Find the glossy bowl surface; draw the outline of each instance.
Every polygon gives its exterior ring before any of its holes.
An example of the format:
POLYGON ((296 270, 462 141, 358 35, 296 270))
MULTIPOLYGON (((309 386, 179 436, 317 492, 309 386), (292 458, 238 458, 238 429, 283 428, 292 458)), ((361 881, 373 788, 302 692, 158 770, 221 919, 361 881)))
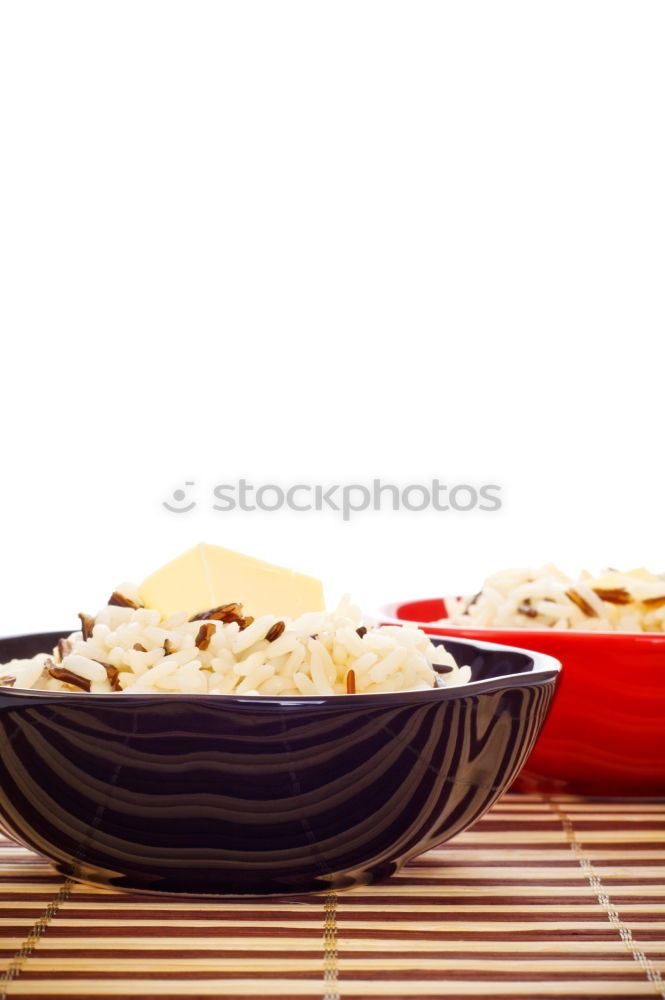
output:
MULTIPOLYGON (((459 662, 471 664, 473 681, 462 687, 419 692, 303 698, 260 698, 255 696, 78 694, 0 688, 0 825, 20 842, 48 857, 60 871, 83 881, 135 890, 206 895, 283 894, 367 884, 392 874, 409 859, 460 832, 481 816, 514 778, 535 741, 554 695, 560 665, 550 658, 492 644, 442 641, 459 662)), ((60 632, 0 640, 0 662, 52 648, 60 632)))
POLYGON ((435 598, 388 605, 380 611, 383 621, 417 621, 429 635, 505 643, 547 653, 563 663, 560 692, 536 745, 515 786, 524 791, 557 791, 583 795, 660 796, 665 794, 665 634, 562 631, 547 629, 521 629, 444 627, 431 624, 447 615, 443 599, 435 598))

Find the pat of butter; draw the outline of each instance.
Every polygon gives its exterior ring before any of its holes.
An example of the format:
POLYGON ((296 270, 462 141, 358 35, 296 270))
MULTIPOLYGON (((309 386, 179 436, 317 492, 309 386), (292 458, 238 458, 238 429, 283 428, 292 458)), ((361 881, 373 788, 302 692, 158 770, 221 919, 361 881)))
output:
POLYGON ((266 614, 295 617, 305 612, 324 610, 322 583, 318 580, 217 546, 201 543, 150 575, 139 588, 140 597, 146 607, 159 610, 165 616, 184 611, 189 616, 226 603, 237 602, 242 604, 244 613, 256 617, 266 614))

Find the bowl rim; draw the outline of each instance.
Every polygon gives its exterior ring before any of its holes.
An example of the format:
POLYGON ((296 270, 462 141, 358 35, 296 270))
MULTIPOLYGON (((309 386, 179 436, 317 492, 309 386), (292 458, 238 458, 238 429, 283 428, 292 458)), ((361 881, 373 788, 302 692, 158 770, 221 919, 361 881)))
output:
MULTIPOLYGON (((427 635, 435 645, 444 645, 448 641, 483 650, 518 653, 532 659, 532 669, 522 672, 501 674, 496 677, 450 686, 368 694, 353 694, 343 694, 300 696, 222 695, 170 692, 123 693, 119 701, 117 692, 74 692, 0 686, 0 711, 13 701, 62 701, 86 704, 91 700, 98 704, 103 701, 113 705, 160 704, 171 702, 182 702, 223 707, 253 707, 260 710, 274 709, 278 706, 288 709, 315 707, 319 709, 372 707, 454 700, 461 697, 494 692, 510 688, 546 683, 557 679, 561 670, 561 661, 550 655, 524 647, 454 636, 427 635)), ((0 637, 1 642, 45 636, 57 641, 58 637, 66 637, 71 633, 52 631, 41 633, 30 633, 0 637)), ((403 620, 387 624, 405 625, 403 620)))
POLYGON ((398 614, 399 609, 407 605, 445 601, 444 596, 431 596, 397 601, 382 605, 369 616, 382 624, 401 625, 408 623, 426 632, 431 639, 431 629, 439 629, 451 638, 459 631, 461 640, 468 632, 480 636, 492 633, 500 633, 512 636, 531 635, 539 638, 546 636, 574 637, 582 641, 588 641, 598 637, 652 642, 657 641, 665 641, 665 632, 658 632, 568 629, 536 628, 523 628, 495 625, 480 626, 472 625, 443 624, 441 619, 422 621, 412 619, 400 618, 398 614))

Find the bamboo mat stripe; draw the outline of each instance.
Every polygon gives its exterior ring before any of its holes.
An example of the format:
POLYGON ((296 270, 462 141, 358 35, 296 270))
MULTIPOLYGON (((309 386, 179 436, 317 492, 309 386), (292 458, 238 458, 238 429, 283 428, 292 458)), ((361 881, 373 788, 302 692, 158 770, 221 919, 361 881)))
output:
POLYGON ((543 797, 508 794, 471 830, 417 859, 385 884, 325 895, 237 900, 155 899, 85 886, 60 878, 45 860, 9 841, 0 840, 0 999, 135 998, 277 998, 439 1000, 461 1000, 468 997, 579 998, 665 997, 665 801, 587 800, 570 796, 543 797))

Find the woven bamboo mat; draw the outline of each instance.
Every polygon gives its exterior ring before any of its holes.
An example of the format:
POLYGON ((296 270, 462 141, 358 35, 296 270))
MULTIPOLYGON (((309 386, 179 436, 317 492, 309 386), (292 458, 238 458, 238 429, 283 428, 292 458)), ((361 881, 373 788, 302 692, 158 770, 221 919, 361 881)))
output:
POLYGON ((564 797, 543 798, 508 794, 470 831, 419 859, 385 885, 310 897, 214 902, 169 901, 94 889, 62 880, 44 860, 8 841, 0 841, 1 954, 0 997, 47 998, 248 998, 416 998, 521 997, 610 998, 665 997, 665 802, 616 802, 564 797))

